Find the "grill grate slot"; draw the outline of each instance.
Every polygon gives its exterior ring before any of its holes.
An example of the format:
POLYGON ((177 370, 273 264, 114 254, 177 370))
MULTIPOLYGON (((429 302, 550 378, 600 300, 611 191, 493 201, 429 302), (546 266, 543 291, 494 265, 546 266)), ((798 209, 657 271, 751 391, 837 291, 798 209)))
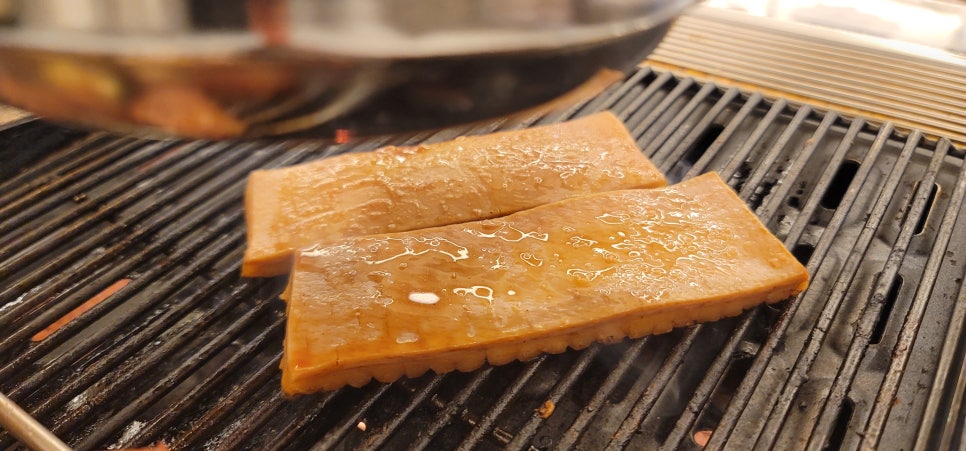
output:
MULTIPOLYGON (((891 286, 891 282, 897 275, 915 230, 915 226, 918 221, 908 219, 902 223, 902 230, 887 259, 883 271, 876 284, 872 296, 867 302, 842 366, 831 389, 830 397, 825 401, 825 407, 810 440, 814 443, 823 443, 831 432, 834 413, 839 410, 858 369, 859 364, 869 342, 872 331, 891 286)), ((916 192, 916 197, 910 209, 909 217, 917 218, 924 213, 929 190, 933 184, 937 173, 944 160, 947 147, 943 146, 935 152, 927 172, 927 182, 921 184, 916 192)), ((908 161, 903 159, 908 149, 910 154, 915 148, 915 144, 919 137, 914 132, 909 138, 908 143, 899 159, 905 164, 897 164, 887 184, 892 185, 892 175, 896 175, 895 180, 901 179, 904 167, 908 161)), ((872 211, 873 218, 878 209, 872 211)))
POLYGON ((885 297, 882 308, 877 319, 871 336, 869 340, 869 344, 878 344, 881 340, 886 328, 886 324, 890 317, 898 296, 903 284, 903 280, 901 275, 897 275, 893 280, 885 297))
POLYGON ((827 189, 821 198, 820 205, 825 208, 832 210, 836 209, 840 204, 845 193, 852 182, 857 172, 860 165, 857 161, 847 160, 841 164, 833 177, 827 189))
MULTIPOLYGON (((875 446, 883 442, 906 448, 960 444, 954 419, 964 416, 962 366, 966 328, 962 258, 966 244, 952 238, 966 233, 962 212, 966 185, 962 149, 866 122, 716 86, 644 68, 589 101, 546 116, 534 115, 404 136, 378 137, 341 145, 238 143, 161 143, 66 131, 35 120, 0 132, 0 137, 24 148, 40 135, 33 157, 0 183, 0 372, 0 388, 79 450, 142 446, 162 441, 178 449, 251 447, 257 449, 442 449, 671 449, 694 448, 707 439, 710 447, 875 446), (745 312, 741 316, 657 336, 496 367, 286 399, 278 391, 284 308, 275 298, 284 280, 243 280, 236 275, 244 235, 240 204, 247 172, 260 167, 275 167, 387 145, 409 145, 560 121, 609 108, 623 119, 643 150, 673 181, 715 169, 809 269, 813 286, 795 299, 745 312), (119 279, 131 279, 127 285, 39 343, 29 338, 119 279), (556 408, 547 419, 534 411, 549 400, 556 408), (917 383, 930 388, 928 395, 915 396, 917 383)), ((12 438, 0 430, 0 448, 13 445, 12 438)))
MULTIPOLYGON (((873 238, 873 232, 867 232, 863 238, 858 239, 841 272, 842 276, 831 289, 830 298, 826 303, 825 314, 820 317, 821 322, 813 329, 809 339, 810 347, 803 349, 798 358, 800 363, 791 368, 791 374, 777 399, 770 399, 762 406, 765 412, 771 412, 764 424, 760 421, 760 411, 755 413, 759 418, 747 420, 746 430, 752 431, 752 438, 760 436, 769 437, 768 433, 776 434, 791 404, 799 386, 807 379, 807 370, 821 349, 821 343, 835 314, 845 295, 866 248, 873 238), (761 426, 766 428, 763 432, 761 426)), ((723 425, 712 436, 709 446, 717 446, 719 438, 732 431, 732 426, 727 423, 738 420, 735 416, 752 410, 738 411, 738 406, 746 403, 753 393, 752 387, 748 385, 753 378, 746 378, 736 397, 737 401, 732 403, 722 420, 723 425)), ((760 371, 764 371, 766 360, 772 356, 782 333, 787 329, 788 323, 779 321, 758 357, 758 362, 752 366, 749 372, 757 376, 760 371)), ((872 148, 866 156, 870 161, 879 155, 892 129, 885 127, 880 132, 872 148)), ((786 313, 785 319, 791 319, 803 299, 809 292, 799 294, 786 313)), ((825 248, 821 253, 817 247, 810 262, 821 262, 823 259, 815 259, 815 254, 824 257, 833 240, 831 234, 826 233, 825 248)), ((859 190, 857 184, 847 192, 843 201, 849 206, 856 198, 859 190)), ((882 216, 881 211, 876 215, 870 215, 871 228, 862 230, 875 230, 875 225, 882 216)), ((884 193, 879 196, 878 210, 884 211, 888 200, 884 193)), ((863 124, 855 120, 849 130, 849 134, 857 134, 863 124)), ((848 209, 837 209, 836 214, 839 219, 838 223, 844 222, 848 209)), ((868 171, 858 173, 856 181, 863 181, 868 176, 868 171)), ((843 154, 850 148, 843 144, 836 151, 843 154)), ((809 274, 816 274, 817 267, 809 266, 809 274)), ((787 237, 785 243, 794 242, 793 237, 787 237)), ((840 227, 828 227, 834 231, 840 227)), ((906 154, 911 157, 911 150, 906 154)), ((768 395, 779 395, 777 392, 768 395)))

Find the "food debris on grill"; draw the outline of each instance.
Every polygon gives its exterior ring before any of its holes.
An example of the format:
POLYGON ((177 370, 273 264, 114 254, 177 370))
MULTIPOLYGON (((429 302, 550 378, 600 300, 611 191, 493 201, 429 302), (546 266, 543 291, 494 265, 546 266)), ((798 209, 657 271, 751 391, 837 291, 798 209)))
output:
POLYGON ((397 232, 495 217, 575 196, 620 189, 664 186, 665 178, 641 152, 621 121, 608 111, 563 123, 521 130, 458 138, 449 142, 411 147, 388 147, 370 153, 350 154, 283 169, 255 171, 251 174, 246 191, 247 246, 241 273, 250 277, 274 276, 289 272, 293 250, 349 236, 397 232))
POLYGON ((553 401, 548 400, 543 404, 535 410, 536 412, 541 418, 546 419, 550 417, 553 413, 555 409, 555 405, 553 401))
POLYGON ((289 285, 282 385, 285 393, 296 394, 364 385, 374 378, 387 383, 404 375, 416 377, 431 369, 438 373, 475 370, 486 362, 497 365, 587 346, 594 341, 613 343, 622 339, 666 332, 679 326, 731 316, 756 305, 780 301, 805 289, 808 277, 805 269, 716 174, 710 173, 664 189, 615 191, 572 198, 495 219, 399 233, 349 238, 299 251, 289 285), (413 302, 412 293, 434 293, 439 302, 413 302))

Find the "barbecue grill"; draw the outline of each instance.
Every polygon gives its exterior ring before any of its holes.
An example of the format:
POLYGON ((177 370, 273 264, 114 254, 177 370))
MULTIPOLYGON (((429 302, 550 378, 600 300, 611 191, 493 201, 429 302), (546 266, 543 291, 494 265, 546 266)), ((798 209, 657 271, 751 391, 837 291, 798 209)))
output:
MULTIPOLYGON (((163 142, 65 130, 41 121, 28 121, 0 131, 0 162, 0 390, 72 447, 83 449, 138 447, 162 442, 176 449, 695 449, 700 447, 742 449, 932 449, 965 447, 966 241, 964 152, 945 139, 697 81, 643 68, 588 102, 545 116, 498 120, 476 126, 331 144, 308 142, 163 142), (243 279, 238 276, 244 238, 241 200, 247 172, 390 145, 413 144, 565 120, 607 108, 623 119, 643 150, 674 181, 716 170, 809 270, 812 286, 796 298, 751 310, 738 317, 675 330, 670 333, 463 373, 434 375, 287 399, 281 394, 278 368, 284 324, 283 279, 243 279), (58 327, 50 326, 79 307, 87 311, 58 327)), ((8 432, 0 432, 0 448, 21 447, 8 432)))

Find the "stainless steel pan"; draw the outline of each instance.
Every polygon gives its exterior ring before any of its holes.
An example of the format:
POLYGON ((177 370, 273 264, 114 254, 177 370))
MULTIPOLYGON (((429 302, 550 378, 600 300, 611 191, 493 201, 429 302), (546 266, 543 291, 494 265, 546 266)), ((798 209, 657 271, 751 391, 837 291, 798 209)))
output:
POLYGON ((342 128, 358 134, 429 128, 492 117, 547 101, 580 84, 602 69, 628 70, 642 60, 664 35, 671 21, 694 0, 10 0, 0 2, 0 99, 60 122, 145 135, 176 135, 215 138, 263 136, 304 132, 327 136, 342 128))

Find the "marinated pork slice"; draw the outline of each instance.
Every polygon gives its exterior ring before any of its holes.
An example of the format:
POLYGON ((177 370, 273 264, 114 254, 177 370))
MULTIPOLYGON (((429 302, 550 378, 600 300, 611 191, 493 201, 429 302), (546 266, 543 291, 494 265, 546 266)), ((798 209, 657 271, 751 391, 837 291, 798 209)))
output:
POLYGON ((609 342, 668 331, 675 327, 732 316, 758 304, 783 300, 806 288, 807 272, 716 174, 707 174, 671 187, 652 190, 627 190, 581 196, 495 219, 399 233, 350 238, 299 252, 295 263, 288 299, 282 387, 289 395, 335 389, 345 385, 361 386, 371 380, 390 381, 404 375, 415 377, 427 371, 473 370, 487 361, 496 365, 589 345, 593 341, 609 342))
POLYGON ((280 275, 290 272, 292 251, 302 247, 353 236, 404 231, 495 217, 579 195, 620 189, 664 186, 664 176, 641 152, 621 121, 609 113, 600 113, 573 121, 523 130, 460 138, 447 142, 414 147, 388 147, 370 153, 348 154, 288 168, 252 172, 246 193, 247 245, 242 270, 243 275, 252 277, 280 275))

